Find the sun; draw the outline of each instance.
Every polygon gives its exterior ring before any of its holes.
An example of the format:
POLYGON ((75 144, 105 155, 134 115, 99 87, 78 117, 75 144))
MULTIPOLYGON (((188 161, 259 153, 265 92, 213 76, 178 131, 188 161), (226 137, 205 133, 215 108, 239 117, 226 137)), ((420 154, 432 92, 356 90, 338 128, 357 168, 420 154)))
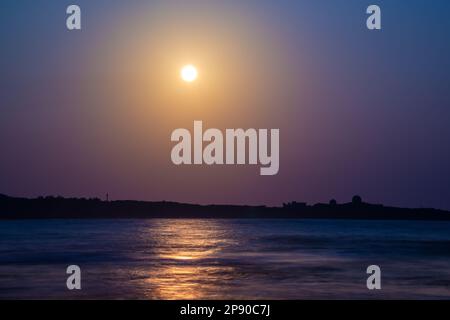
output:
POLYGON ((183 81, 188 82, 192 82, 196 80, 198 76, 198 72, 195 66, 191 65, 185 65, 181 70, 180 74, 183 81))

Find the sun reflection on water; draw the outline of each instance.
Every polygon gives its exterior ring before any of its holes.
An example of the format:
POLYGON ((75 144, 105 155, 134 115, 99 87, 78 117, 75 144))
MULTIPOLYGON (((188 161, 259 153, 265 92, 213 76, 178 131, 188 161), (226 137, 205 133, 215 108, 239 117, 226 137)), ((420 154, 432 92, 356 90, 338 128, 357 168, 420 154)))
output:
POLYGON ((149 230, 149 236, 156 236, 157 250, 154 254, 160 259, 161 263, 151 268, 145 277, 143 286, 147 297, 154 299, 203 299, 214 298, 211 293, 220 292, 219 287, 224 285, 226 281, 231 279, 234 269, 217 263, 218 254, 228 246, 235 244, 230 230, 224 223, 220 224, 215 221, 195 220, 175 220, 167 221, 161 220, 149 230))

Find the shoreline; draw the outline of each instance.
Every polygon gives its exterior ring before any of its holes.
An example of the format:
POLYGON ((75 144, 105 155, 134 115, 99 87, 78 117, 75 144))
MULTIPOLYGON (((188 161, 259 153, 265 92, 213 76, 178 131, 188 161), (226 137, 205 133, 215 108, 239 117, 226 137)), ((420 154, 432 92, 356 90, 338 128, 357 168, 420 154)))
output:
POLYGON ((329 219, 352 220, 413 220, 450 221, 450 211, 427 208, 400 208, 362 202, 360 197, 355 196, 352 202, 339 204, 331 200, 329 204, 320 203, 311 205, 301 202, 291 202, 279 207, 232 205, 204 205, 169 202, 129 201, 125 200, 115 201, 104 201, 97 199, 50 197, 43 197, 31 199, 25 198, 17 198, 0 195, 0 220, 63 219, 195 219, 329 219))

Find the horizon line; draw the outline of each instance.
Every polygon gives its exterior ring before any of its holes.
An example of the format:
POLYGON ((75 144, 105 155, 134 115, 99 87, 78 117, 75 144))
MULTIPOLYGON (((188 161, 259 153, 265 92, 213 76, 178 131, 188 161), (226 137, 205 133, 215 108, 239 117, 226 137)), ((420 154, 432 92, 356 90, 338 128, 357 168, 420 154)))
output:
POLYGON ((0 199, 3 197, 15 199, 33 200, 48 199, 80 200, 89 201, 98 201, 106 203, 111 202, 133 202, 156 203, 168 203, 184 205, 203 206, 203 207, 212 206, 248 207, 281 208, 327 206, 355 205, 379 206, 387 208, 427 210, 435 210, 449 212, 450 214, 450 209, 444 209, 433 207, 408 207, 392 205, 388 205, 381 203, 376 203, 364 202, 362 198, 358 195, 352 196, 352 201, 340 203, 333 198, 326 202, 309 203, 306 201, 301 201, 293 200, 276 205, 257 204, 215 203, 201 203, 187 202, 172 200, 148 200, 126 199, 117 199, 113 200, 109 199, 103 199, 99 197, 82 197, 55 195, 42 195, 33 197, 19 196, 14 196, 2 193, 0 193, 0 199))

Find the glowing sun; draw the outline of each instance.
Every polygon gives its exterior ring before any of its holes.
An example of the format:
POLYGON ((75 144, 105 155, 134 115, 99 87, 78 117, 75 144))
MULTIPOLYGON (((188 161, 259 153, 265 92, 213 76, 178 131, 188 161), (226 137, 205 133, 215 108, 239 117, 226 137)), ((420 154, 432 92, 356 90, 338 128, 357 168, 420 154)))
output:
POLYGON ((180 74, 183 81, 188 82, 192 82, 196 80, 198 76, 198 72, 195 66, 191 65, 185 65, 181 70, 180 74))

